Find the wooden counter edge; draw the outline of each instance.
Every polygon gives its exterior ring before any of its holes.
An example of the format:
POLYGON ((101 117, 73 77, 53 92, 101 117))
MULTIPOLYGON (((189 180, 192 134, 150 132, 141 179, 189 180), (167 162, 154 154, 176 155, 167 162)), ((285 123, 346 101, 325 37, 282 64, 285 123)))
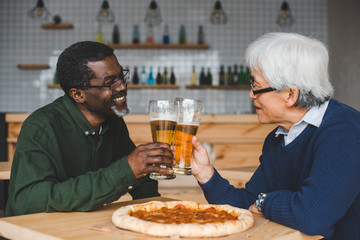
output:
MULTIPOLYGON (((225 123, 223 124, 230 123, 259 123, 256 114, 236 114, 238 115, 232 114, 205 114, 202 118, 201 123, 225 123)), ((130 112, 130 114, 124 117, 125 121, 137 123, 142 123, 149 122, 149 118, 147 114, 131 114, 130 112)), ((29 113, 6 113, 5 118, 6 122, 22 122, 31 114, 29 113)))

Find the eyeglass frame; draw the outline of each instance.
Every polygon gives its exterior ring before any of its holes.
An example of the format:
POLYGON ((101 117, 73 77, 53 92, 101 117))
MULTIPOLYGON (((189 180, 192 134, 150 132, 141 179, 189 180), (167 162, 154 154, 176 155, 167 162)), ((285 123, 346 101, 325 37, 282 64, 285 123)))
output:
POLYGON ((269 87, 257 90, 254 90, 254 81, 255 81, 253 76, 250 76, 250 87, 252 91, 254 96, 258 94, 274 91, 277 89, 270 87, 269 87))
POLYGON ((82 89, 95 88, 110 88, 111 90, 111 87, 115 84, 117 84, 120 80, 121 82, 121 84, 127 87, 127 85, 129 81, 127 80, 125 80, 125 76, 129 74, 130 70, 128 69, 124 69, 122 70, 123 72, 123 76, 119 79, 110 84, 104 85, 91 85, 83 87, 82 88, 82 89), (124 73, 125 71, 125 75, 124 73))

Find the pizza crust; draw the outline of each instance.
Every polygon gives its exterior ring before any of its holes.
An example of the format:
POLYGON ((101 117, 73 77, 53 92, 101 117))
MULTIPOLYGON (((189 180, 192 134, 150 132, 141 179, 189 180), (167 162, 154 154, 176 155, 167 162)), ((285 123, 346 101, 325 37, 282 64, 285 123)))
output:
POLYGON ((155 236, 169 236, 192 237, 218 237, 241 232, 251 228, 254 222, 254 219, 250 211, 230 206, 231 205, 220 205, 200 204, 195 202, 185 201, 175 201, 167 202, 153 201, 148 203, 131 205, 119 208, 112 214, 112 220, 115 225, 120 228, 155 236), (223 210, 236 216, 237 216, 237 220, 232 220, 224 222, 199 224, 195 223, 165 224, 153 222, 145 221, 129 215, 130 213, 138 210, 155 211, 163 207, 172 208, 179 204, 185 205, 188 209, 202 210, 213 207, 217 210, 223 210))

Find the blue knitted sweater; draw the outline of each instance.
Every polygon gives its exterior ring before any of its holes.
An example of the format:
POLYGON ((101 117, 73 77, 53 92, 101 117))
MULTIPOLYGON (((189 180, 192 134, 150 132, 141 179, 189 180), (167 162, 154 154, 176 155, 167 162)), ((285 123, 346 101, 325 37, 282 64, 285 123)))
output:
POLYGON ((208 202, 214 204, 228 204, 243 208, 247 208, 254 203, 259 193, 268 193, 262 205, 262 211, 265 217, 271 220, 293 228, 310 235, 321 235, 328 239, 360 239, 360 113, 353 109, 331 98, 321 125, 317 128, 310 125, 293 141, 289 145, 284 145, 283 136, 275 137, 276 128, 269 134, 265 140, 260 159, 260 165, 252 177, 243 189, 238 189, 230 185, 228 181, 222 178, 217 171, 207 183, 200 185, 208 202))

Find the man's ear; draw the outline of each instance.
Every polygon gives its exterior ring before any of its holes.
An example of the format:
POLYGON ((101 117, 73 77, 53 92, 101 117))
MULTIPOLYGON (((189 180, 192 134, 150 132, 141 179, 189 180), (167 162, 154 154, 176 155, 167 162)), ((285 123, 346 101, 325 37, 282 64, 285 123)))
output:
POLYGON ((291 88, 287 89, 287 97, 286 102, 287 100, 287 104, 290 108, 290 106, 294 106, 298 99, 300 91, 298 87, 297 86, 293 86, 293 88, 291 88))
POLYGON ((69 94, 72 99, 77 103, 84 103, 85 101, 85 95, 83 90, 75 88, 71 88, 69 91, 69 94))

